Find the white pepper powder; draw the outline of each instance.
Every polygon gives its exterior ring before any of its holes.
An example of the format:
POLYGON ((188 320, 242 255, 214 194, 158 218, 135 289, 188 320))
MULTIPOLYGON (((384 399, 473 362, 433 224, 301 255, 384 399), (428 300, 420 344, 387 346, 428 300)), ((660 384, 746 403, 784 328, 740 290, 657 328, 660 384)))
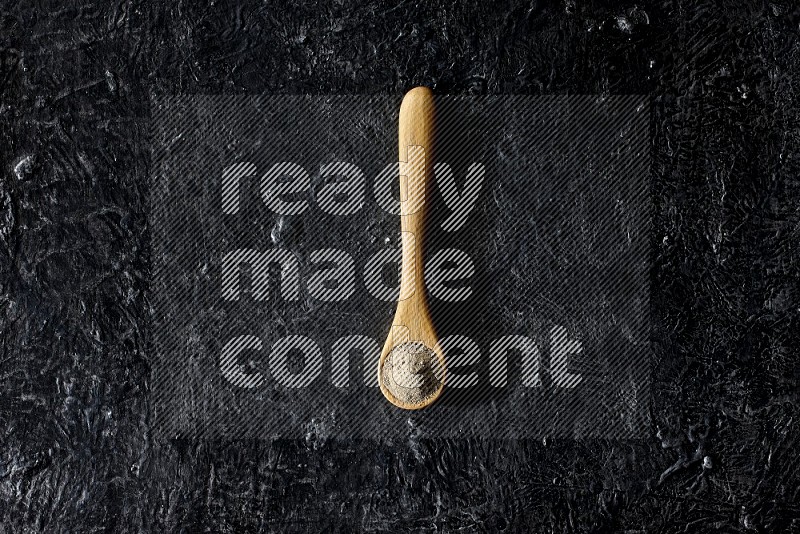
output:
POLYGON ((440 387, 442 376, 441 362, 434 351, 422 343, 418 342, 407 342, 394 347, 387 357, 383 367, 381 379, 385 387, 399 400, 408 404, 419 404, 434 396, 440 387))

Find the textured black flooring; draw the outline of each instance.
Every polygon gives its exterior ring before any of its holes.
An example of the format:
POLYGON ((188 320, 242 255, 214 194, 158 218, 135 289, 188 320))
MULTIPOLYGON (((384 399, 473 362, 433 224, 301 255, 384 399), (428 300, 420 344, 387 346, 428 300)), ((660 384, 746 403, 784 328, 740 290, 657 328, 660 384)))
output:
POLYGON ((10 532, 446 531, 621 532, 799 531, 798 395, 800 248, 800 86, 800 10, 790 2, 605 3, 576 1, 515 3, 467 2, 457 9, 439 1, 351 7, 349 3, 122 2, 3 2, 0 15, 0 530, 10 532), (148 204, 150 95, 177 93, 400 93, 420 83, 444 94, 648 94, 652 96, 653 218, 652 318, 654 354, 652 428, 637 442, 411 440, 396 443, 334 442, 319 432, 303 442, 161 443, 152 438, 148 421, 149 265, 148 204))

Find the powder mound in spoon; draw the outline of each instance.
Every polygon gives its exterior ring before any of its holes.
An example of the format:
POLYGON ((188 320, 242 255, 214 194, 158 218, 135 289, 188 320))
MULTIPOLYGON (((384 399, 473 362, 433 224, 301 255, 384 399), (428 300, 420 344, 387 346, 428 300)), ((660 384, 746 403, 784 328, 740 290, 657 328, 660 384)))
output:
POLYGON ((408 404, 419 404, 434 396, 441 386, 442 376, 441 362, 434 351, 422 343, 418 342, 407 342, 394 347, 385 360, 381 375, 381 379, 385 387, 399 400, 408 404))

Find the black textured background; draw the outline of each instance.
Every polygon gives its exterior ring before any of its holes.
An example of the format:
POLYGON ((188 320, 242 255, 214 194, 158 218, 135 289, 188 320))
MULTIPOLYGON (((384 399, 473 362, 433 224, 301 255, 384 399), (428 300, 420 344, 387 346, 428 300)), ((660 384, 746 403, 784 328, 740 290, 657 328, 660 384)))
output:
POLYGON ((0 159, 0 338, 0 526, 8 532, 177 531, 476 531, 790 531, 800 529, 797 384, 800 186, 798 158, 798 79, 800 11, 790 2, 604 3, 468 3, 452 9, 443 2, 351 5, 345 1, 321 5, 217 2, 4 2, 0 8, 0 159), (652 427, 643 441, 472 441, 335 442, 313 431, 304 442, 160 443, 151 439, 148 418, 149 237, 147 228, 149 95, 177 93, 400 93, 418 83, 448 94, 648 93, 653 97, 652 137, 654 210, 652 304, 654 354, 652 427))

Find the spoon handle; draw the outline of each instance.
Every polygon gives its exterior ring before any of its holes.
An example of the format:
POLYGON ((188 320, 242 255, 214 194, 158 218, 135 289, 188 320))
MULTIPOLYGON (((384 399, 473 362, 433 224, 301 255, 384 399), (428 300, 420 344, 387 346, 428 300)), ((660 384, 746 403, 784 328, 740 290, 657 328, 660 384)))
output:
POLYGON ((424 302, 424 275, 423 252, 425 221, 425 214, 431 199, 431 193, 433 158, 433 138, 434 108, 432 91, 425 87, 416 87, 408 92, 403 99, 399 115, 399 149, 401 201, 400 206, 402 241, 402 258, 400 292, 400 301, 424 302))

